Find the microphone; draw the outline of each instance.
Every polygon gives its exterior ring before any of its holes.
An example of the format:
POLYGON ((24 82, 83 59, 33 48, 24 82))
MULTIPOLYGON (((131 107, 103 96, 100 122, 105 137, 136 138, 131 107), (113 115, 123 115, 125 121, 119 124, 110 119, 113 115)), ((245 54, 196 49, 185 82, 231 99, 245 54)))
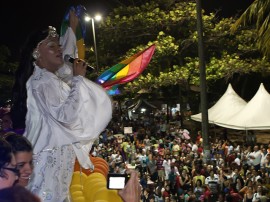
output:
MULTIPOLYGON (((73 64, 75 60, 74 58, 69 55, 65 55, 64 57, 64 61, 67 62, 69 62, 73 64)), ((91 72, 95 70, 95 68, 87 64, 87 68, 86 66, 87 71, 91 72)))

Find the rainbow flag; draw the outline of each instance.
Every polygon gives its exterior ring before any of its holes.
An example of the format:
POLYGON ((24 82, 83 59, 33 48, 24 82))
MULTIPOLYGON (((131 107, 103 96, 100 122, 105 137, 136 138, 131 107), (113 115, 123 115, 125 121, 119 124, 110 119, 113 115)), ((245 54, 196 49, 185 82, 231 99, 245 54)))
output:
POLYGON ((76 35, 77 42, 76 42, 78 50, 78 57, 81 59, 85 59, 85 45, 84 41, 86 34, 86 24, 84 19, 86 11, 86 9, 84 6, 80 5, 79 4, 76 8, 73 6, 70 7, 65 14, 64 18, 61 25, 60 35, 63 36, 66 32, 66 31, 69 26, 69 12, 72 10, 74 10, 76 14, 79 19, 79 25, 81 25, 77 27, 75 35, 76 35))
POLYGON ((115 65, 103 73, 97 78, 97 83, 101 84, 105 89, 109 89, 114 85, 119 84, 123 84, 133 80, 134 79, 140 75, 147 66, 149 63, 154 53, 155 49, 155 45, 151 45, 151 46, 144 50, 115 65))
POLYGON ((121 94, 121 93, 118 87, 120 85, 115 85, 110 88, 106 90, 107 94, 111 96, 117 95, 121 94))

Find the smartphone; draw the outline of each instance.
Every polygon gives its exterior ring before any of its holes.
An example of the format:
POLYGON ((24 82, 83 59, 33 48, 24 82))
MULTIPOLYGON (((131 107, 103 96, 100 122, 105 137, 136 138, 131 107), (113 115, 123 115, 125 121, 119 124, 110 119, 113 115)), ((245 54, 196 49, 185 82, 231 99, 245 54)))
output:
POLYGON ((124 188, 128 180, 128 176, 129 175, 125 174, 109 173, 107 179, 107 189, 118 189, 116 190, 122 189, 124 188))

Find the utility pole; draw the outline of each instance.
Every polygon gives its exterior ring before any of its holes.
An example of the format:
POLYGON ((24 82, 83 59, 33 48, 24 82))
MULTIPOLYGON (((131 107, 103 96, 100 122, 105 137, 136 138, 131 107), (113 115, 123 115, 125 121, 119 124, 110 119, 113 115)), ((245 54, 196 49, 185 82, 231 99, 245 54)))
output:
POLYGON ((197 21, 198 42, 198 52, 199 58, 200 78, 200 95, 201 105, 202 123, 201 121, 202 127, 203 148, 203 160, 205 163, 210 161, 210 147, 209 142, 208 121, 207 97, 206 84, 206 71, 204 54, 203 33, 202 11, 201 1, 202 0, 196 0, 197 21))

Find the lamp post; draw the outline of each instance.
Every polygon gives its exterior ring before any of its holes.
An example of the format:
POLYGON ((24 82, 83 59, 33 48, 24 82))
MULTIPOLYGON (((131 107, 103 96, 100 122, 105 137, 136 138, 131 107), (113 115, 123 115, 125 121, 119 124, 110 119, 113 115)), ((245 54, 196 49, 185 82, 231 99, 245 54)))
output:
POLYGON ((99 69, 98 56, 97 48, 96 43, 95 25, 95 20, 98 21, 100 21, 102 19, 101 15, 96 15, 94 18, 87 15, 85 18, 85 21, 88 22, 91 20, 92 28, 93 38, 94 48, 96 63, 96 67, 97 73, 99 69))

